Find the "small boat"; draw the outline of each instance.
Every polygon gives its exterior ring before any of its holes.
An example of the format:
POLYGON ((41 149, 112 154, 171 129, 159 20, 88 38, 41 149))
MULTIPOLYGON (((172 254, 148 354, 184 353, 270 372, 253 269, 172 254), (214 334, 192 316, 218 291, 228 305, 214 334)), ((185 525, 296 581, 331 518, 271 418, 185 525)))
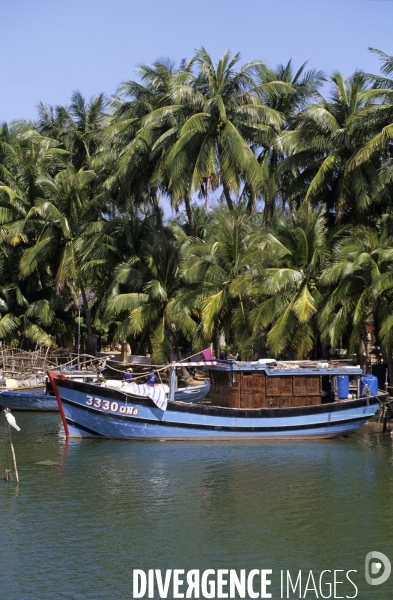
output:
POLYGON ((31 410, 54 411, 58 411, 58 405, 55 396, 47 395, 45 393, 45 387, 41 387, 37 389, 32 388, 23 390, 4 390, 0 391, 0 405, 5 406, 11 410, 31 410))
MULTIPOLYGON (((6 406, 12 410, 31 410, 58 411, 58 404, 53 390, 49 384, 47 375, 44 370, 36 375, 32 375, 21 380, 12 379, 3 377, 0 381, 0 404, 6 406)), ((89 355, 77 355, 72 361, 52 372, 65 374, 70 378, 82 382, 92 382, 97 380, 98 375, 105 367, 107 359, 96 359, 89 355), (92 369, 91 365, 93 360, 95 365, 92 369)))
POLYGON ((189 403, 198 403, 204 398, 205 398, 210 391, 211 387, 210 381, 205 380, 203 384, 184 387, 185 388, 178 388, 174 393, 174 400, 189 403))
MULTIPOLYGON (((0 402, 12 408, 16 397, 18 404, 25 404, 29 403, 31 397, 37 398, 41 398, 45 395, 47 377, 44 372, 43 374, 32 375, 23 379, 19 379, 2 377, 0 381, 0 402)), ((40 406, 44 405, 41 400, 39 402, 40 406)))
MULTIPOLYGON (((59 410, 55 394, 48 385, 47 376, 42 379, 42 383, 38 385, 21 385, 14 387, 10 387, 0 388, 0 404, 6 406, 12 410, 55 411, 59 410)), ((78 381, 94 381, 97 377, 97 372, 81 372, 76 371, 72 372, 67 372, 67 376, 78 381)))
POLYGON ((0 377, 0 392, 3 390, 16 390, 16 391, 32 389, 45 390, 45 388, 47 377, 45 371, 36 374, 32 374, 21 378, 0 377))
POLYGON ((287 363, 264 360, 250 363, 215 360, 195 363, 182 363, 178 366, 202 366, 211 373, 211 404, 195 404, 175 399, 174 387, 176 363, 170 364, 170 385, 169 398, 165 391, 146 385, 133 384, 125 390, 77 382, 49 372, 56 395, 67 437, 96 437, 116 439, 197 440, 328 438, 353 432, 367 421, 387 398, 387 394, 378 390, 374 376, 363 376, 360 367, 323 363, 287 363))

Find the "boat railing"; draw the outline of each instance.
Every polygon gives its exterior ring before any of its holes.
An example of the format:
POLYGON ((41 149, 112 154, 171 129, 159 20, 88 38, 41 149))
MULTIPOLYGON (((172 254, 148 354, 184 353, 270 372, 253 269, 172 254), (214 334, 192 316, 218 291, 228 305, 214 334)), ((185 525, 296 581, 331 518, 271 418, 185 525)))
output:
POLYGON ((88 370, 101 371, 105 369, 107 361, 109 357, 96 357, 88 354, 84 354, 70 353, 68 361, 55 368, 59 369, 61 372, 66 371, 84 371, 88 370))

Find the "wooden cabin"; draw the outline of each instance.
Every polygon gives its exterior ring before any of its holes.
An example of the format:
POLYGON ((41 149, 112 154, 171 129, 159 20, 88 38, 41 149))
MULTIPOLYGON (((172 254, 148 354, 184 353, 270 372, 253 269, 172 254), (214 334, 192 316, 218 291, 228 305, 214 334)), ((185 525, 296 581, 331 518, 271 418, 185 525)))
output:
POLYGON ((263 371, 212 371, 210 372, 211 382, 211 405, 232 408, 281 408, 318 405, 322 403, 322 375, 291 375, 269 376, 263 371))

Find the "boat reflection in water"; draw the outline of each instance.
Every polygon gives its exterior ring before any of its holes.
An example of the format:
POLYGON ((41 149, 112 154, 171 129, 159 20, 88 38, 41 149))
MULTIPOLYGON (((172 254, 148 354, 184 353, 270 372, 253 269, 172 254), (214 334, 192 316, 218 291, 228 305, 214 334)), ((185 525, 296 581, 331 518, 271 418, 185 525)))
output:
POLYGON ((67 437, 99 437, 124 439, 211 440, 234 439, 267 439, 328 438, 349 433, 357 429, 373 416, 380 405, 387 398, 387 394, 378 390, 373 376, 362 377, 361 367, 312 362, 294 363, 267 360, 250 363, 214 360, 201 363, 181 363, 181 366, 202 366, 211 373, 211 404, 193 404, 175 400, 174 389, 176 363, 170 364, 170 389, 169 394, 152 386, 132 384, 125 389, 112 389, 95 384, 76 382, 53 373, 49 375, 54 387, 67 437))

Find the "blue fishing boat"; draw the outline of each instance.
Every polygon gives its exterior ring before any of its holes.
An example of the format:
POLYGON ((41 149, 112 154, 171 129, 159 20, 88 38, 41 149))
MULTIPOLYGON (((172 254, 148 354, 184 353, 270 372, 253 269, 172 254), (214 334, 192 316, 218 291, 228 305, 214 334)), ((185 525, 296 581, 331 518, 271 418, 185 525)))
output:
MULTIPOLYGON (((371 418, 388 395, 376 389, 374 379, 364 379, 360 367, 341 366, 328 363, 281 363, 274 361, 260 361, 252 363, 229 361, 209 361, 196 364, 209 370, 211 379, 211 403, 196 404, 176 401, 174 396, 175 362, 170 367, 170 386, 169 399, 163 391, 147 385, 134 385, 133 390, 112 389, 95 384, 80 383, 49 372, 58 401, 64 427, 67 437, 94 437, 118 439, 167 440, 189 440, 329 438, 353 432, 371 418)), ((186 366, 196 363, 180 363, 186 366)))

